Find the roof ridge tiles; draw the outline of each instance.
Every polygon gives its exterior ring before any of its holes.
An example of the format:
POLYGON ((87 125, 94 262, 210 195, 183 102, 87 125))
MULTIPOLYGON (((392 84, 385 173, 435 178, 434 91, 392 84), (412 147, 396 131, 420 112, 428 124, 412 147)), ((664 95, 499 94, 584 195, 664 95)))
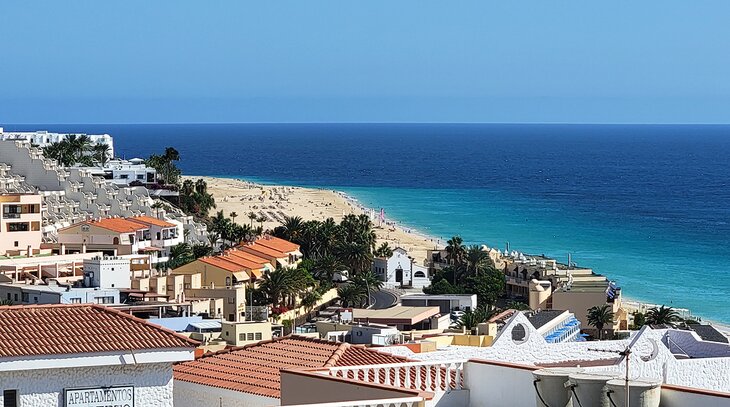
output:
POLYGON ((350 343, 342 342, 338 347, 332 354, 328 361, 325 363, 324 367, 332 367, 336 366, 340 358, 350 347, 350 343))

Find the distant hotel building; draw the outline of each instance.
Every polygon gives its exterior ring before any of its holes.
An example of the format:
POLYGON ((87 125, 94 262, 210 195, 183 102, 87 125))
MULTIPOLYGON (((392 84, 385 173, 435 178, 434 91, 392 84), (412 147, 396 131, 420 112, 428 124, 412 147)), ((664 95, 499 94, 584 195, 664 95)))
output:
POLYGON ((105 144, 109 146, 109 153, 110 157, 114 157, 113 138, 109 134, 91 135, 80 133, 57 133, 45 131, 23 132, 5 132, 0 126, 0 141, 25 141, 30 143, 39 147, 44 147, 54 143, 62 141, 72 135, 80 136, 84 135, 88 136, 92 145, 105 144))

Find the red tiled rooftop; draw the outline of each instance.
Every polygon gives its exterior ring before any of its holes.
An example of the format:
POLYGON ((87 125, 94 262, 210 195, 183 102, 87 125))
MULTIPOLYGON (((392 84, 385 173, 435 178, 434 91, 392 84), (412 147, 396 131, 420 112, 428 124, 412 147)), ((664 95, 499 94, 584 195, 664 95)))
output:
POLYGON ((236 255, 235 250, 230 250, 232 251, 227 251, 218 256, 217 257, 225 260, 242 266, 248 269, 259 269, 264 268, 265 263, 269 263, 267 262, 261 263, 253 261, 244 257, 236 255))
POLYGON ((251 253, 245 252, 241 250, 235 249, 229 249, 226 253, 240 258, 248 260, 257 264, 263 268, 266 264, 270 264, 269 260, 266 259, 251 253))
POLYGON ((409 362, 409 359, 380 352, 360 346, 353 345, 297 336, 287 336, 242 347, 207 355, 197 360, 174 365, 174 379, 199 384, 274 398, 280 398, 280 373, 281 369, 302 368, 315 368, 397 363, 409 362))
POLYGON ((82 305, 44 305, 22 306, 0 306, 0 358, 45 355, 51 355, 173 348, 194 348, 199 343, 172 331, 119 311, 96 304, 82 305))
POLYGON ((255 243, 259 244, 278 251, 285 253, 294 252, 299 251, 300 246, 296 244, 283 239, 268 235, 263 237, 256 240, 255 243))
POLYGON ((165 228, 172 228, 177 226, 172 223, 156 218, 148 216, 137 216, 135 217, 125 218, 128 220, 146 225, 152 225, 165 228))
POLYGON ((115 232, 120 233, 132 233, 140 230, 144 230, 149 228, 148 226, 122 218, 105 218, 98 220, 86 221, 75 224, 60 230, 64 230, 76 227, 76 226, 86 224, 95 226, 115 232))
POLYGON ((245 271, 245 267, 235 263, 227 260, 218 256, 213 256, 209 257, 202 257, 199 259, 200 261, 223 269, 232 272, 240 272, 245 271))
POLYGON ((288 258, 288 254, 272 248, 262 245, 257 242, 252 242, 254 243, 249 243, 238 246, 238 250, 249 250, 254 252, 254 254, 263 254, 263 255, 278 259, 283 258, 288 258))

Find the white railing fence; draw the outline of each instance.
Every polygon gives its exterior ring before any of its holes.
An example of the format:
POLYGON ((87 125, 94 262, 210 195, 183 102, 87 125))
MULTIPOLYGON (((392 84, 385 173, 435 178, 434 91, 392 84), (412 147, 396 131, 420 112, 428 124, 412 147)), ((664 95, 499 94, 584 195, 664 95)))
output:
POLYGON ((366 400, 341 402, 321 403, 313 404, 293 405, 288 407, 418 407, 423 400, 421 397, 408 397, 404 398, 387 399, 373 400, 366 400))
POLYGON ((413 362, 394 364, 332 367, 322 373, 330 376, 409 389, 425 391, 446 391, 462 389, 463 385, 464 360, 457 361, 423 362, 413 362))

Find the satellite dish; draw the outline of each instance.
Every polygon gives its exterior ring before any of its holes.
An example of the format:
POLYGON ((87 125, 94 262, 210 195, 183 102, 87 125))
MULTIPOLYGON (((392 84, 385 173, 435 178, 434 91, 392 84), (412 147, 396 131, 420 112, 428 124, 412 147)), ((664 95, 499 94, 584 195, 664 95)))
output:
POLYGON ((659 349, 655 339, 649 339, 650 342, 652 346, 652 352, 647 356, 640 356, 641 360, 645 362, 648 362, 654 360, 658 355, 659 349))

